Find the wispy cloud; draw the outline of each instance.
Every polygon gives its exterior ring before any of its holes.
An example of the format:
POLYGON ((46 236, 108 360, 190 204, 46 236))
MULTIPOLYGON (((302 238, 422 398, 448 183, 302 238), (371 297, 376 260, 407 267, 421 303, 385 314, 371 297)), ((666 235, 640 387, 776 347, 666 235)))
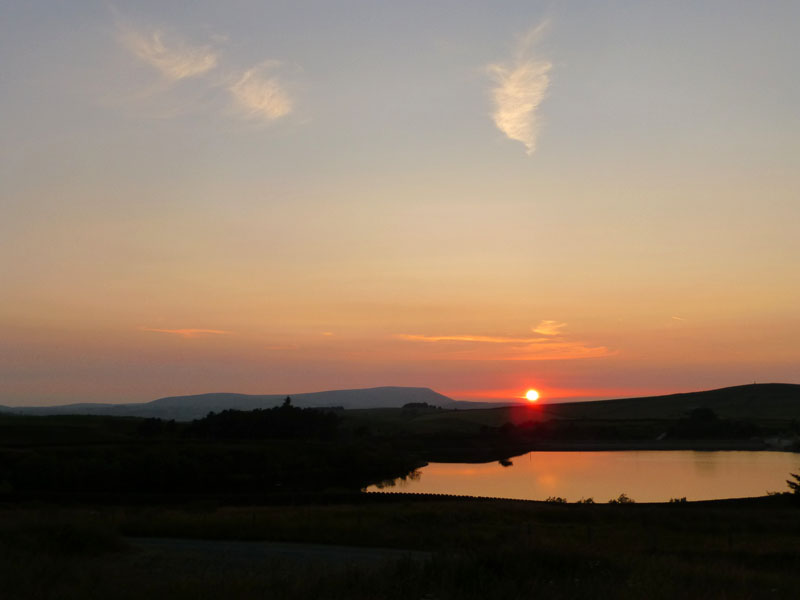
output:
POLYGON ((555 336, 560 334, 562 328, 566 327, 566 323, 559 322, 552 320, 542 320, 539 324, 532 328, 532 331, 541 335, 550 336, 555 336))
POLYGON ((495 336, 469 335, 452 335, 434 336, 407 334, 398 334, 397 338, 413 341, 438 342, 447 341, 487 343, 491 344, 524 343, 532 343, 540 341, 546 341, 546 338, 533 338, 517 337, 495 336))
POLYGON ((224 330, 188 328, 184 329, 166 329, 141 327, 140 330, 148 332, 171 334, 186 338, 193 338, 211 335, 230 335, 232 332, 224 330))
POLYGON ((604 346, 592 346, 580 341, 570 340, 561 335, 560 330, 566 324, 553 321, 543 321, 532 330, 541 337, 474 335, 469 334, 443 335, 398 334, 396 338, 410 342, 419 342, 436 346, 435 357, 454 360, 563 360, 602 357, 615 354, 612 350, 604 346))
POLYGON ((238 108, 245 117, 269 121, 288 115, 292 109, 292 101, 284 86, 275 75, 269 74, 280 64, 275 61, 268 61, 246 71, 228 88, 234 99, 238 108))
POLYGON ((207 45, 192 45, 180 39, 176 38, 166 41, 164 31, 154 30, 146 33, 129 27, 119 31, 119 41, 134 55, 158 70, 167 78, 174 81, 202 75, 215 68, 218 62, 218 56, 215 49, 207 45))
MULTIPOLYGON (((275 60, 266 60, 245 70, 221 63, 218 46, 226 41, 226 36, 210 35, 210 44, 200 45, 190 44, 176 35, 166 33, 159 29, 135 26, 119 16, 117 28, 117 41, 135 57, 159 71, 162 76, 159 86, 138 95, 149 99, 156 95, 162 96, 169 93, 185 105, 196 104, 190 98, 187 102, 186 93, 202 93, 205 99, 222 98, 220 91, 232 98, 234 110, 229 110, 230 115, 256 121, 267 122, 276 120, 291 113, 293 108, 293 101, 286 85, 278 73, 281 63, 275 60), (190 88, 174 84, 189 78, 197 80, 199 84, 190 88)), ((185 112, 186 106, 179 111, 169 110, 167 114, 185 112)))
POLYGON ((549 23, 544 22, 532 30, 519 41, 514 58, 511 61, 489 65, 489 72, 497 85, 491 90, 494 107, 491 116, 496 126, 510 139, 521 142, 526 148, 528 155, 535 151, 539 125, 538 108, 545 97, 550 81, 551 63, 532 55, 532 46, 549 23))

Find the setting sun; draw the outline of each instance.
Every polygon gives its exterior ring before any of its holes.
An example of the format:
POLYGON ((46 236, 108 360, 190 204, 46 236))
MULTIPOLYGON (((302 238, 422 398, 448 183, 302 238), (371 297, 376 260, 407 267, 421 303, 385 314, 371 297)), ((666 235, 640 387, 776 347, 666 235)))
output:
POLYGON ((530 389, 526 392, 525 397, 526 399, 531 402, 536 402, 539 398, 539 392, 533 389, 530 389))

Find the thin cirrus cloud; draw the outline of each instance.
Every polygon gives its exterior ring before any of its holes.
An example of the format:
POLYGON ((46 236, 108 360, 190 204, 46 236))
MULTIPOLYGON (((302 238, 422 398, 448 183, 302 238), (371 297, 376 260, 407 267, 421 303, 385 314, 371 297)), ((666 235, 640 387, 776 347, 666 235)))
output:
POLYGON ((165 34, 158 30, 146 33, 129 28, 120 32, 119 37, 121 43, 135 56, 160 71, 163 76, 174 81, 202 75, 215 68, 218 62, 218 54, 212 47, 205 45, 192 45, 180 39, 165 40, 165 34))
POLYGON ((437 342, 472 342, 494 344, 511 344, 530 343, 542 340, 540 338, 509 337, 501 336, 463 335, 451 335, 433 336, 409 334, 398 334, 396 338, 412 341, 437 342))
POLYGON ((438 358, 454 360, 565 360, 602 357, 613 355, 613 351, 604 346, 591 346, 579 341, 573 341, 562 336, 560 331, 566 324, 553 321, 542 321, 532 330, 541 337, 528 337, 473 335, 433 335, 401 334, 394 337, 405 341, 445 346, 441 351, 437 349, 433 354, 438 358))
POLYGON ((161 30, 140 30, 128 25, 118 29, 118 41, 134 56, 159 71, 166 80, 172 84, 188 78, 193 78, 204 82, 210 90, 222 88, 231 96, 235 108, 234 115, 250 120, 273 121, 292 113, 293 105, 292 99, 286 87, 275 73, 281 63, 271 60, 265 61, 244 71, 220 66, 219 51, 213 45, 192 45, 174 35, 169 37, 161 30))
POLYGON ((292 101, 285 88, 276 76, 270 74, 280 64, 275 61, 268 61, 244 72, 228 89, 232 95, 241 114, 247 118, 271 121, 287 115, 292 111, 292 101))
POLYGON ((194 338, 212 335, 230 335, 232 332, 224 330, 191 328, 177 329, 171 329, 153 328, 141 327, 141 331, 176 335, 185 338, 194 338))
POLYGON ((491 93, 494 107, 491 116, 498 129, 510 139, 521 142, 529 155, 535 151, 540 122, 538 110, 546 95, 550 82, 551 63, 533 55, 531 48, 548 24, 544 22, 532 30, 520 40, 514 57, 511 61, 489 65, 489 72, 496 84, 491 93))

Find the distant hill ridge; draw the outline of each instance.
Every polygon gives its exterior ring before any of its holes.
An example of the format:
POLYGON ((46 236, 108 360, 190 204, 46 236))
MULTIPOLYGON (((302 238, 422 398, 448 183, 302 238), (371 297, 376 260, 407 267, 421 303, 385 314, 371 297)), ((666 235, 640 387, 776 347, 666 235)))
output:
POLYGON ((766 383, 742 385, 710 390, 657 396, 543 405, 542 411, 553 418, 603 419, 676 419, 682 417, 695 408, 709 408, 721 417, 743 419, 800 419, 800 384, 766 383))
MULTIPOLYGON (((21 414, 40 415, 72 414, 146 417, 187 421, 203 417, 212 411, 217 412, 228 409, 247 410, 270 408, 280 405, 288 394, 253 395, 234 393, 208 393, 204 394, 167 397, 144 403, 116 404, 88 403, 40 407, 8 407, 0 406, 0 410, 21 414)), ((341 407, 347 409, 400 407, 408 403, 423 403, 444 408, 456 408, 457 402, 428 388, 389 386, 363 389, 335 390, 309 393, 289 394, 293 405, 302 408, 341 407)))
MULTIPOLYGON (((658 396, 548 404, 543 402, 537 406, 544 418, 564 419, 679 419, 695 408, 710 408, 721 417, 741 419, 800 419, 800 384, 767 383, 736 386, 704 391, 658 396)), ((186 421, 203 417, 211 411, 217 412, 228 409, 249 410, 279 406, 287 394, 253 395, 233 393, 209 393, 205 394, 167 397, 144 403, 120 404, 96 404, 88 403, 41 407, 0 407, 0 411, 22 414, 40 415, 73 414, 148 417, 186 421)), ((292 404, 299 407, 342 407, 348 409, 379 408, 397 408, 409 403, 424 403, 448 409, 494 409, 519 403, 458 402, 428 388, 408 387, 378 387, 366 389, 336 390, 310 393, 291 394, 292 404)))

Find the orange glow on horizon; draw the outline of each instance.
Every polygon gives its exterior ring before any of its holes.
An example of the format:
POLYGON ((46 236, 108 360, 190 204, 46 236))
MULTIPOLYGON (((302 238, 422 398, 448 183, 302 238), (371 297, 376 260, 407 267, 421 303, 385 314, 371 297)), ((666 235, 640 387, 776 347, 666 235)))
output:
MULTIPOLYGON (((537 403, 544 403, 642 397, 675 393, 680 390, 657 388, 652 389, 634 388, 579 388, 559 387, 546 385, 535 388, 539 395, 537 403)), ((530 388, 520 386, 515 388, 475 389, 451 389, 443 388, 440 392, 455 399, 464 400, 498 402, 527 401, 525 392, 519 392, 520 388, 526 391, 530 388)))

